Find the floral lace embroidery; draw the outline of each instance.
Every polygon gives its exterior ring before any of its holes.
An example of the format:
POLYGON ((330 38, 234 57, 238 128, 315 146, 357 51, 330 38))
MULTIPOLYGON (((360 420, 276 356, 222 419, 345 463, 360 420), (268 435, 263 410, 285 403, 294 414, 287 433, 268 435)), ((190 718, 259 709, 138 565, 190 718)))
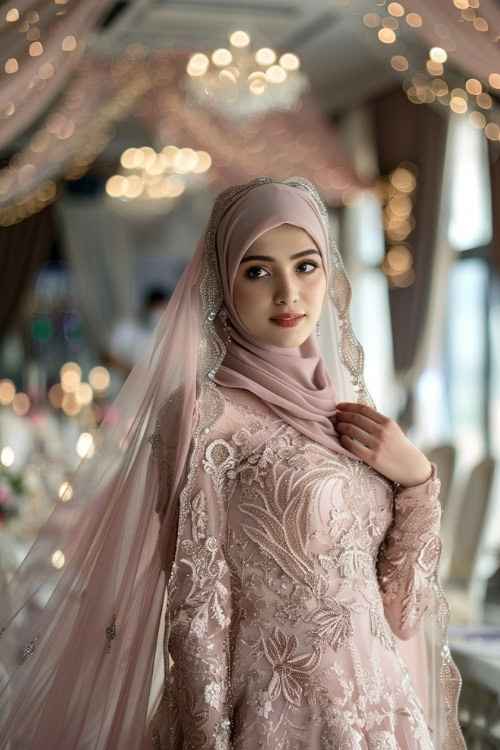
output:
POLYGON ((415 750, 430 750, 433 746, 419 699, 395 645, 394 634, 415 632, 431 597, 440 553, 438 483, 435 473, 423 486, 393 494, 393 484, 362 462, 312 443, 273 415, 258 414, 250 430, 241 406, 226 409, 223 421, 205 442, 198 481, 191 497, 186 497, 169 603, 171 626, 168 648, 174 663, 167 684, 173 709, 170 736, 185 738, 182 747, 251 750, 258 747, 285 750, 316 747, 341 749, 358 747, 383 748, 403 747, 410 736, 415 750))

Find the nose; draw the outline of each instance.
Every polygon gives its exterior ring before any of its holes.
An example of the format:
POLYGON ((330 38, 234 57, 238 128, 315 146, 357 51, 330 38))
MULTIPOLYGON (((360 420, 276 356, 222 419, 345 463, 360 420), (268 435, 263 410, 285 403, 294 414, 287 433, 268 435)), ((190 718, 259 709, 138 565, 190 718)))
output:
POLYGON ((274 297, 275 304, 290 305, 297 302, 299 299, 299 294, 297 286, 296 279, 293 277, 284 276, 279 280, 274 297))

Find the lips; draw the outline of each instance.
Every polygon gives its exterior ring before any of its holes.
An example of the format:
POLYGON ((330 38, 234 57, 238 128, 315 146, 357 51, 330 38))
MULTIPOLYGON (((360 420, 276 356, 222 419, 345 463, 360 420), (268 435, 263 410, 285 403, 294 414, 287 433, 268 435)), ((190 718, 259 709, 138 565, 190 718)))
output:
POLYGON ((305 314, 297 313, 283 313, 278 315, 271 318, 270 319, 272 322, 283 327, 292 327, 298 325, 305 318, 305 314))

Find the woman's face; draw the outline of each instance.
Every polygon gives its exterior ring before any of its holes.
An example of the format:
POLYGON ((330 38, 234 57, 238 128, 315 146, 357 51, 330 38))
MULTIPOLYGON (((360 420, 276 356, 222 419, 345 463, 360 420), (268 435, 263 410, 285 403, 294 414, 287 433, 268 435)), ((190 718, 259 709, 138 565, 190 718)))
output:
POLYGON ((240 263, 233 286, 233 302, 240 319, 249 332, 265 343, 287 348, 301 345, 310 335, 319 319, 325 296, 327 284, 325 271, 319 250, 307 232, 301 228, 288 224, 284 224, 262 234, 248 249, 240 263))

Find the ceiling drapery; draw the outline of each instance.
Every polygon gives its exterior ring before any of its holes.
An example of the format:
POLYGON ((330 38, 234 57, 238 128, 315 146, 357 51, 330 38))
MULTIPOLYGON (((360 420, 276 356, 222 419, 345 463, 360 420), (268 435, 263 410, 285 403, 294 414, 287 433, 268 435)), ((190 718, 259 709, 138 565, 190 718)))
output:
POLYGON ((33 134, 25 147, 11 158, 9 165, 0 171, 0 207, 25 207, 28 215, 47 202, 55 196, 55 181, 63 175, 70 164, 74 164, 74 177, 79 175, 78 166, 82 173, 95 156, 108 142, 110 125, 129 111, 138 97, 150 87, 150 81, 142 62, 80 59, 75 75, 57 104, 47 115, 41 127, 33 134))
MULTIPOLYGON (((486 84, 493 86, 489 76, 496 73, 500 78, 500 52, 499 48, 500 32, 500 6, 496 0, 482 0, 478 9, 469 8, 465 2, 446 0, 430 3, 426 0, 404 0, 404 8, 406 12, 418 13, 422 20, 422 25, 413 29, 429 47, 442 46, 442 40, 447 37, 442 26, 447 26, 452 43, 444 47, 451 63, 467 75, 476 77, 486 84), (483 23, 479 23, 476 19, 482 19, 483 23)), ((497 94, 500 87, 499 79, 493 79, 497 81, 497 94)))
MULTIPOLYGON (((83 58, 77 63, 74 78, 62 97, 24 149, 13 157, 7 167, 0 171, 0 221, 12 224, 8 210, 15 216, 18 205, 44 199, 38 195, 53 192, 56 183, 47 184, 66 174, 78 176, 107 141, 102 132, 114 121, 132 109, 140 98, 137 114, 148 126, 156 146, 170 144, 204 149, 209 152, 214 165, 207 176, 217 188, 240 181, 244 182, 259 173, 278 178, 300 174, 316 183, 327 201, 333 205, 348 201, 356 191, 367 186, 356 174, 353 163, 333 125, 329 122, 312 95, 307 95, 295 111, 265 115, 238 125, 191 103, 182 85, 187 55, 161 52, 146 59, 112 58, 83 58)), ((26 216, 40 209, 28 206, 26 216)))
POLYGON ((33 124, 60 92, 70 76, 76 61, 85 48, 85 39, 110 7, 114 4, 114 0, 40 0, 19 0, 13 8, 4 3, 4 11, 0 19, 0 148, 5 146, 14 138, 33 124))

